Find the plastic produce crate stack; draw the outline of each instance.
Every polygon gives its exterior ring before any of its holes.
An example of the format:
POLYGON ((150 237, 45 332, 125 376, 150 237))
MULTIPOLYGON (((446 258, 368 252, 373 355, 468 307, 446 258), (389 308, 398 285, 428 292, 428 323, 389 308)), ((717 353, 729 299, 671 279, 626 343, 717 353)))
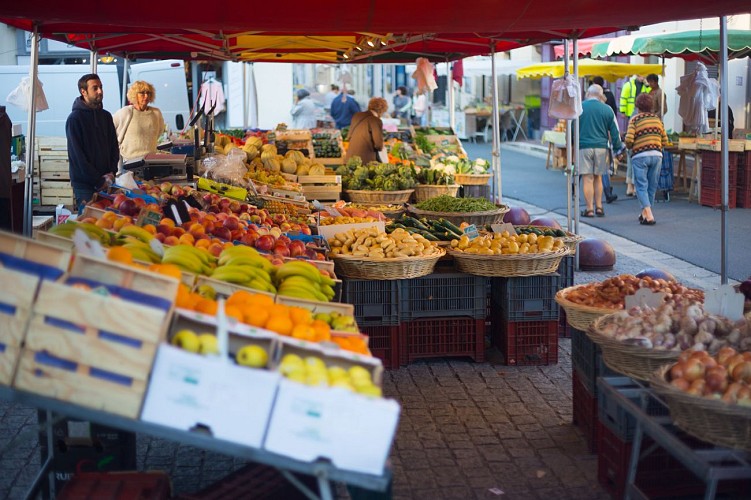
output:
POLYGON ((137 498, 141 500, 166 500, 171 498, 171 489, 169 476, 165 473, 160 471, 152 472, 93 472, 76 474, 57 498, 61 500, 73 500, 97 498, 105 498, 113 500, 128 500, 137 498))
MULTIPOLYGON (((743 153, 739 153, 737 162, 736 195, 736 206, 742 208, 751 208, 751 149, 743 153)), ((732 188, 732 185, 728 185, 732 188)))
MULTIPOLYGON (((575 261, 575 255, 563 256, 557 272, 560 276, 558 288, 560 290, 574 285, 575 261)), ((566 320, 565 312, 559 305, 559 337, 569 338, 571 335, 570 327, 566 320)))
POLYGON ((399 369, 402 360, 405 356, 402 352, 405 346, 400 340, 400 325, 392 326, 369 326, 361 327, 361 332, 369 337, 369 341, 368 346, 373 356, 378 358, 382 361, 384 368, 391 369, 399 369))
POLYGON ((598 345, 591 341, 587 335, 581 330, 570 328, 571 334, 571 357, 573 370, 577 372, 579 378, 589 393, 596 396, 598 394, 597 385, 597 378, 603 376, 621 376, 606 367, 602 359, 602 352, 598 345))
POLYGON ((491 288, 491 341, 505 356, 507 365, 546 365, 558 363, 559 314, 560 308, 553 298, 560 287, 560 275, 555 273, 550 275, 513 278, 493 278, 491 288))
POLYGON ((597 450, 598 440, 598 436, 597 397, 588 391, 581 381, 577 371, 573 369, 572 376, 573 423, 579 427, 584 435, 590 452, 593 453, 597 450))
MULTIPOLYGON (((700 195, 699 199, 701 205, 706 206, 715 207, 721 205, 722 187, 722 178, 721 153, 717 152, 703 151, 701 163, 700 195)), ((736 186, 737 182, 738 168, 738 153, 729 153, 728 172, 728 187, 736 186)), ((728 194, 728 208, 736 208, 736 189, 729 189, 728 194)))
POLYGON ((398 280, 367 280, 345 279, 342 282, 342 302, 354 305, 356 321, 360 327, 377 326, 398 326, 400 322, 399 311, 399 298, 400 286, 398 280))
POLYGON ((401 365, 406 365, 417 359, 444 357, 470 357, 476 362, 483 362, 485 358, 485 319, 453 316, 449 317, 425 318, 403 323, 401 327, 401 340, 406 344, 402 349, 401 365))

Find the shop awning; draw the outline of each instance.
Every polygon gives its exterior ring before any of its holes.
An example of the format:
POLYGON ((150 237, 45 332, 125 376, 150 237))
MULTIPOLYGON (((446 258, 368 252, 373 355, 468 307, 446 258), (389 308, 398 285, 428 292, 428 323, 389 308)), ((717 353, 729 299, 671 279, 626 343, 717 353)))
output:
MULTIPOLYGON (((592 57, 604 57, 616 55, 663 55, 667 57, 678 56, 687 59, 704 59, 712 62, 716 61, 719 50, 719 29, 693 30, 676 32, 632 35, 616 38, 609 41, 595 44, 592 49, 592 57)), ((751 30, 727 30, 729 58, 741 58, 751 56, 751 30)))
POLYGON ((303 62, 406 62, 422 56, 435 61, 450 60, 491 53, 491 43, 496 52, 555 39, 592 37, 626 28, 679 18, 693 18, 744 13, 748 7, 735 0, 685 0, 677 11, 670 3, 658 3, 647 9, 627 9, 614 16, 607 9, 593 8, 591 0, 499 2, 495 0, 467 0, 459 4, 442 0, 427 9, 421 4, 386 0, 355 2, 336 0, 321 8, 313 8, 308 1, 292 0, 279 4, 227 0, 216 6, 192 0, 186 0, 177 4, 166 2, 104 2, 93 8, 49 0, 12 2, 3 7, 0 22, 31 32, 35 25, 42 36, 103 53, 128 54, 134 57, 303 62), (376 46, 364 47, 370 41, 376 46), (378 46, 383 39, 388 44, 378 46))
MULTIPOLYGON (((588 59, 581 59, 578 63, 578 71, 579 77, 600 76, 609 81, 613 81, 636 74, 662 73, 662 66, 659 64, 635 64, 621 63, 588 59)), ((559 78, 564 75, 564 63, 560 61, 535 64, 522 68, 517 71, 517 78, 537 78, 548 77, 559 78)))
MULTIPOLYGON (((596 38, 582 39, 577 41, 578 57, 590 57, 592 51, 592 47, 596 44, 606 43, 614 39, 604 37, 602 38, 596 38)), ((554 46, 554 54, 556 59, 562 59, 564 52, 564 44, 554 46)), ((569 56, 573 57, 573 44, 569 44, 569 56)))

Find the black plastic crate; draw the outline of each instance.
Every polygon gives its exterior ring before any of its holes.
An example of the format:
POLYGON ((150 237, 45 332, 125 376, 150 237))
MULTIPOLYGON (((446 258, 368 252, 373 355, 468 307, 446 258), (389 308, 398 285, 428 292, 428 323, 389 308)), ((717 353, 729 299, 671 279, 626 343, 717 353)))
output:
POLYGON ((493 281, 493 288, 491 293, 492 307, 500 309, 503 320, 515 322, 524 321, 534 321, 559 320, 559 307, 554 298, 559 288, 560 276, 556 273, 546 275, 498 279, 493 281))
MULTIPOLYGON (((598 404, 598 417, 601 423, 613 432, 618 438, 627 442, 632 442, 636 425, 635 420, 608 391, 601 391, 597 394, 598 404)), ((643 408, 648 415, 654 417, 664 417, 670 414, 668 407, 653 397, 648 397, 643 402, 639 396, 629 399, 638 406, 643 408)), ((615 387, 630 387, 635 385, 633 381, 626 377, 610 378, 609 383, 615 387)))
POLYGON ((344 279, 342 283, 342 302, 354 305, 356 319, 359 326, 394 326, 399 325, 399 280, 356 280, 344 279))
POLYGON ((403 280, 399 280, 400 286, 400 321, 411 321, 415 319, 436 317, 459 316, 466 316, 476 319, 485 319, 487 314, 487 281, 485 277, 461 273, 437 273, 419 278, 403 280))
POLYGON ((571 334, 571 355, 572 367, 579 374, 581 382, 591 394, 597 395, 596 379, 598 375, 597 354, 598 346, 590 340, 584 332, 574 328, 570 328, 571 334))
POLYGON ((560 277, 558 284, 558 288, 561 289, 573 286, 574 284, 575 260, 575 256, 571 255, 563 257, 557 271, 560 277))
POLYGON ((560 338, 571 338, 571 333, 572 327, 568 324, 565 311, 561 307, 560 314, 558 322, 558 334, 560 338))
POLYGON ((401 351, 402 347, 400 340, 400 326, 367 326, 361 328, 361 333, 369 336, 369 349, 374 357, 380 358, 385 368, 396 369, 400 367, 401 359, 403 356, 401 351))
POLYGON ((442 318, 426 318, 403 323, 400 341, 405 343, 405 347, 401 347, 402 353, 401 365, 405 365, 417 359, 427 358, 468 356, 477 362, 483 362, 485 358, 485 318, 477 319, 469 317, 444 317, 442 318))

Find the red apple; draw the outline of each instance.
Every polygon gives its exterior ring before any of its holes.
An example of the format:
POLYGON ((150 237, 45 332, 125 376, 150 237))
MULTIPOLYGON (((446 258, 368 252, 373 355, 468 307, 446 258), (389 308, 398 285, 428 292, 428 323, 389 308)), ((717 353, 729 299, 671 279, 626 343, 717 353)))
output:
POLYGON ((231 231, 231 239, 230 241, 240 240, 240 238, 245 234, 245 230, 240 228, 233 231, 231 231))
POLYGON ((138 214, 140 208, 136 204, 132 199, 126 199, 118 205, 118 209, 122 215, 134 216, 138 214))
POLYGON ((241 203, 239 207, 239 211, 242 213, 247 213, 249 209, 250 205, 249 205, 246 203, 241 203))
POLYGON ((265 235, 259 236, 255 243, 255 248, 265 251, 270 251, 275 247, 276 239, 271 235, 267 234, 265 235))
POLYGON ((255 246, 255 243, 258 238, 258 234, 257 233, 253 231, 254 232, 246 232, 241 236, 240 241, 244 244, 250 246, 255 246))
POLYGON ((168 194, 171 192, 172 188, 172 184, 166 181, 161 183, 159 187, 163 193, 167 193, 168 194))
POLYGON ((167 237, 168 236, 163 233, 157 233, 155 236, 156 239, 163 243, 164 243, 167 237))
POLYGON ((212 234, 216 237, 227 241, 231 241, 232 237, 231 233, 227 228, 223 227, 216 227, 212 232, 212 234))
POLYGON ((276 242, 278 243, 274 246, 273 251, 274 255, 282 256, 283 257, 289 257, 290 255, 290 248, 285 245, 279 242, 276 242))
POLYGON ((241 219, 239 220, 249 221, 251 217, 250 214, 246 213, 241 213, 239 218, 241 219))
POLYGON ((231 212, 235 213, 239 213, 240 211, 240 207, 241 205, 239 201, 235 200, 231 200, 229 205, 228 206, 231 212))
POLYGON ((278 242, 283 242, 286 246, 290 246, 289 245, 292 241, 289 237, 285 235, 282 235, 277 238, 278 242))
POLYGON ((306 251, 305 244, 300 240, 294 240, 289 244, 290 256, 295 257, 301 256, 305 255, 305 249, 306 251))
POLYGON ((170 194, 175 197, 185 196, 185 191, 179 186, 175 186, 173 185, 171 189, 170 194))
POLYGON ((229 229, 230 231, 234 231, 240 228, 239 220, 235 217, 230 216, 225 220, 223 224, 225 228, 229 229))
POLYGON ((162 234, 165 236, 170 236, 172 233, 173 228, 170 226, 166 224, 158 224, 156 228, 157 234, 162 234))

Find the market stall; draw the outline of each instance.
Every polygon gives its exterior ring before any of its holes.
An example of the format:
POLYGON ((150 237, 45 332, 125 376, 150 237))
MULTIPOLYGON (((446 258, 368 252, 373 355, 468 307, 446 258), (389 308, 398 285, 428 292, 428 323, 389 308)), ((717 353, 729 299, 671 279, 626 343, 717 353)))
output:
MULTIPOLYGON (((292 197, 277 196, 281 191, 244 193, 236 186, 214 180, 207 188, 239 196, 240 200, 207 191, 143 183, 137 192, 117 189, 101 193, 100 213, 92 205, 80 221, 61 224, 51 233, 58 245, 32 248, 64 250, 65 240, 86 238, 102 242, 104 255, 88 259, 78 249, 75 264, 64 283, 43 281, 17 310, 31 314, 56 319, 49 328, 69 328, 76 319, 65 306, 65 297, 80 299, 77 309, 86 320, 85 360, 67 348, 59 357, 84 367, 67 377, 40 383, 40 350, 50 341, 37 326, 19 329, 28 342, 6 351, 26 364, 9 369, 13 384, 4 394, 8 398, 182 441, 317 476, 323 497, 331 496, 327 479, 384 490, 389 475, 385 462, 398 419, 398 404, 380 397, 380 376, 388 358, 392 367, 425 357, 466 356, 482 361, 489 302, 496 319, 492 336, 512 366, 556 363, 559 313, 553 299, 556 291, 573 283, 570 243, 576 246, 576 236, 561 229, 498 225, 509 208, 497 203, 442 196, 407 206, 385 207, 408 212, 388 225, 371 209, 341 205, 324 207, 313 222, 292 197), (198 412, 183 421, 164 422, 151 405, 183 403, 158 396, 159 385, 171 382, 167 375, 187 363, 204 368, 205 379, 233 372, 245 390, 252 385, 267 404, 252 416, 241 412, 240 419, 260 419, 263 423, 210 438, 187 432, 210 417, 198 412), (127 357, 125 371, 91 383, 92 374, 102 375, 95 344, 124 338, 150 353, 127 357), (110 305, 118 307, 115 338, 90 339, 92 331, 109 330, 112 319, 101 315, 110 305), (108 398, 107 383, 121 383, 127 377, 128 406, 108 398), (185 202, 188 197, 200 203, 172 216, 163 210, 173 202, 185 202), (376 420, 367 433, 353 434, 349 423, 376 420), (300 435, 329 436, 328 443, 300 443, 300 435), (130 291, 145 294, 150 306, 126 300, 130 291), (433 274, 438 266, 453 266, 463 273, 433 274), (150 263, 148 270, 129 265, 135 260, 150 263), (173 299, 156 304, 154 293, 173 299), (202 355, 217 352, 222 364, 202 355), (94 277, 97 295, 86 289, 94 277), (81 391, 71 396, 69 387, 75 383, 81 391), (138 332, 126 319, 138 318, 138 332), (313 225, 319 238, 305 232, 313 225), (238 439, 239 430, 253 433, 238 439), (146 219, 147 211, 160 218, 146 219), (341 295, 345 302, 331 301, 341 295)), ((403 165, 342 165, 353 182, 390 189, 356 189, 380 203, 414 181, 403 165)), ((204 54, 227 57, 225 45, 204 42, 202 33, 179 33, 184 37, 158 36, 148 42, 164 48, 183 44, 204 54)), ((297 173, 306 158, 284 154, 268 142, 255 150, 264 166, 284 162, 297 173)), ((208 30, 209 17, 197 20, 186 7, 168 22, 208 30)), ((16 240, 0 250, 34 263, 37 253, 24 252, 34 242, 16 240)), ((148 28, 164 34, 163 18, 155 13, 148 28)), ((291 18, 289 28, 306 29, 310 19, 291 18)), ((249 396, 238 391, 220 395, 226 401, 249 396)), ((386 13, 372 28, 394 22, 386 13)), ((253 164, 252 151, 245 151, 241 162, 253 164)), ((52 24, 50 33, 76 31, 52 24)), ((490 44, 476 50, 498 50, 493 36, 490 44)), ((64 14, 51 7, 49 14, 65 20, 64 14)), ((532 34, 519 32, 516 39, 530 40, 532 34)), ((214 394, 189 394, 210 401, 214 394)), ((358 23, 353 18, 336 28, 358 23)), ((266 18, 258 12, 260 29, 266 18)), ((272 48, 265 57, 281 53, 272 48)), ((630 13, 635 21, 644 13, 630 13)), ((226 30, 234 26, 220 19, 226 30)))

